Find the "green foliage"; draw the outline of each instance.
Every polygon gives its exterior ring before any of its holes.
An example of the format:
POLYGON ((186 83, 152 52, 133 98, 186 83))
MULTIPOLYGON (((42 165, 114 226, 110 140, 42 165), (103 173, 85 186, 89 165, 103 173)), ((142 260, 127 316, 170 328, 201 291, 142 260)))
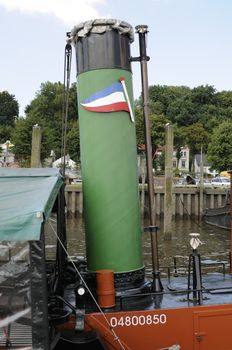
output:
POLYGON ((232 120, 228 121, 225 121, 218 126, 218 127, 214 129, 211 140, 208 147, 208 160, 212 166, 212 168, 218 170, 219 172, 228 169, 228 167, 232 165, 232 140, 231 136, 232 124, 232 120))
POLYGON ((167 112, 168 108, 173 101, 179 98, 184 98, 188 96, 190 91, 191 90, 187 87, 181 86, 180 87, 174 86, 166 86, 154 85, 156 86, 151 86, 149 89, 149 93, 150 99, 152 103, 159 102, 162 107, 162 113, 164 113, 167 117, 167 112))
MULTIPOLYGON (((222 123, 232 120, 232 91, 227 91, 217 92, 215 88, 209 85, 201 86, 191 89, 187 87, 183 86, 178 87, 174 86, 158 86, 150 86, 149 91, 150 100, 151 120, 152 121, 154 115, 154 122, 151 122, 151 126, 152 141, 153 147, 164 144, 164 121, 168 121, 172 123, 174 127, 174 145, 177 150, 184 145, 188 145, 190 149, 190 163, 196 153, 199 153, 202 148, 206 154, 209 142, 213 140, 213 131, 217 129, 222 123), (163 124, 157 123, 157 116, 162 116, 163 124)), ((144 136, 142 128, 143 128, 142 114, 141 110, 142 106, 142 98, 140 97, 136 102, 136 111, 140 111, 137 116, 139 120, 136 124, 137 131, 138 143, 143 143, 144 136)), ((219 157, 215 153, 214 158, 219 157)))
MULTIPOLYGON (((159 146, 164 145, 165 125, 169 121, 174 127, 174 145, 177 151, 177 159, 180 155, 180 147, 187 144, 190 149, 190 160, 203 148, 204 152, 209 154, 208 158, 214 167, 219 170, 231 164, 232 147, 227 147, 225 152, 225 144, 231 145, 227 135, 228 130, 223 130, 222 135, 224 139, 217 141, 220 136, 216 133, 223 126, 231 127, 232 117, 232 91, 217 92, 214 87, 209 85, 196 87, 192 89, 184 86, 165 86, 155 85, 149 87, 149 95, 150 119, 152 146, 153 153, 159 146)), ((0 93, 0 143, 4 143, 8 139, 15 144, 14 152, 23 165, 29 164, 31 153, 31 141, 33 125, 38 124, 42 129, 42 143, 41 156, 42 160, 50 155, 51 150, 54 150, 57 158, 61 155, 64 100, 64 86, 59 82, 55 83, 45 82, 41 86, 34 99, 25 109, 26 118, 18 118, 19 106, 14 96, 5 91, 0 93)), ((79 134, 79 129, 77 115, 77 99, 76 84, 72 84, 69 93, 69 109, 67 125, 66 150, 74 160, 78 161, 80 157, 79 134)), ((137 144, 145 144, 142 102, 142 96, 135 103, 136 126, 137 144)), ((162 168, 162 160, 157 158, 154 165, 162 168)))
POLYGON ((67 135, 67 147, 69 150, 69 154, 71 158, 72 159, 77 162, 81 161, 80 160, 80 148, 79 143, 80 145, 79 128, 79 124, 77 120, 76 120, 71 123, 70 122, 70 127, 69 131, 67 135))
MULTIPOLYGON (((22 165, 28 164, 29 167, 30 165, 31 149, 31 145, 32 129, 34 124, 36 123, 31 120, 22 118, 19 118, 16 123, 16 126, 14 130, 13 129, 12 138, 13 144, 15 145, 13 149, 11 150, 15 153, 16 158, 20 163, 22 165)), ((42 142, 42 155, 43 153, 43 144, 42 142)))
POLYGON ((162 152, 162 153, 154 158, 153 163, 153 167, 155 170, 156 175, 159 175, 164 174, 165 168, 165 152, 162 152), (159 172, 158 170, 159 168, 159 172))
POLYGON ((13 127, 8 125, 0 125, 0 143, 5 143, 6 141, 11 139, 11 135, 13 130, 13 127))
POLYGON ((204 86, 199 86, 195 88, 192 89, 191 94, 191 99, 194 104, 201 105, 208 104, 217 103, 216 89, 212 86, 208 85, 204 86))
MULTIPOLYGON (((151 139, 153 152, 160 144, 161 146, 164 142, 165 126, 168 121, 169 123, 169 120, 162 114, 150 114, 150 123, 151 139)), ((144 124, 144 120, 143 113, 141 109, 137 109, 135 110, 136 120, 136 126, 137 144, 143 144, 145 143, 144 124)))
MULTIPOLYGON (((36 93, 36 97, 26 108, 26 119, 19 119, 16 123, 14 131, 12 135, 12 142, 16 145, 14 150, 17 158, 22 162, 30 157, 31 153, 31 147, 32 131, 33 125, 37 124, 41 127, 42 131, 41 160, 43 160, 50 155, 52 149, 55 153, 57 158, 61 156, 62 150, 63 107, 64 105, 64 87, 60 82, 56 83, 47 82, 42 84, 40 90, 36 93)), ((78 130, 77 123, 77 101, 76 84, 73 84, 69 91, 69 105, 67 125, 67 138, 66 153, 78 156, 79 148, 78 137, 76 141, 72 141, 72 135, 76 136, 74 130, 78 130)))
POLYGON ((192 168, 193 158, 196 154, 207 149, 208 142, 209 138, 209 134, 208 133, 204 128, 202 124, 200 122, 184 127, 181 128, 182 134, 185 141, 185 144, 187 144, 190 150, 190 169, 192 168))
POLYGON ((200 152, 202 147, 204 151, 207 147, 209 139, 209 135, 208 133, 200 122, 184 127, 182 127, 181 130, 183 137, 189 147, 192 154, 195 154, 200 152))
POLYGON ((19 106, 17 101, 16 100, 14 95, 9 94, 9 92, 5 91, 1 92, 0 93, 0 125, 9 126, 13 126, 16 119, 17 119, 19 112, 19 106))
POLYGON ((170 103, 167 109, 167 115, 170 120, 174 123, 175 123, 179 126, 183 126, 190 125, 198 120, 198 117, 195 110, 195 106, 192 101, 188 98, 178 98, 170 102, 170 103))
POLYGON ((16 119, 17 121, 19 111, 19 107, 18 103, 15 98, 15 96, 10 94, 6 91, 2 91, 4 92, 0 92, 0 143, 4 143, 7 140, 11 139, 11 134, 15 124, 16 119))

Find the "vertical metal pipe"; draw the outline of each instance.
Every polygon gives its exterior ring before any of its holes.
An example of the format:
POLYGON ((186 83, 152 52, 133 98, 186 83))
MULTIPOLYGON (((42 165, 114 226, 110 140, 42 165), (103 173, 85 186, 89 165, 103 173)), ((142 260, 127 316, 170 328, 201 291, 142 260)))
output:
POLYGON ((64 94, 63 101, 62 122, 62 141, 61 158, 63 153, 63 159, 62 174, 65 178, 66 162, 66 142, 67 128, 67 124, 69 109, 69 94, 70 84, 71 66, 72 52, 72 48, 70 44, 66 44, 65 50, 64 71, 64 94))
POLYGON ((142 92, 143 106, 144 122, 145 132, 146 154, 148 191, 149 209, 150 228, 149 229, 151 237, 152 258, 153 276, 153 291, 162 291, 163 288, 160 279, 158 252, 157 228, 155 226, 154 198, 154 187, 152 159, 152 150, 150 129, 149 108, 149 92, 148 85, 147 62, 149 59, 146 52, 146 35, 148 31, 148 26, 144 25, 135 26, 136 32, 139 36, 140 62, 141 70, 142 92))
POLYGON ((57 241, 57 245, 56 258, 58 274, 59 277, 58 282, 58 286, 57 286, 61 294, 63 293, 63 286, 62 281, 64 280, 64 276, 66 267, 66 254, 63 248, 60 243, 60 241, 62 242, 66 250, 67 248, 66 226, 65 223, 65 201, 64 192, 65 190, 63 185, 61 189, 57 198, 58 203, 57 214, 57 234, 60 240, 57 241))
POLYGON ((48 305, 47 284, 46 277, 45 254, 44 226, 42 226, 41 233, 41 240, 37 241, 30 241, 29 245, 30 247, 30 278, 31 300, 31 310, 32 314, 31 318, 32 326, 32 349, 40 349, 49 350, 50 346, 49 334, 48 311, 48 305))

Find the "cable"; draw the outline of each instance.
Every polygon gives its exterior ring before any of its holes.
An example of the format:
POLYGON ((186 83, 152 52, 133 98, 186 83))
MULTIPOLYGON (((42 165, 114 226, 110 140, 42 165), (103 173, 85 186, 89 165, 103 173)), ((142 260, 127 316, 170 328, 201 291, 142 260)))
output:
MULTIPOLYGON (((90 295, 97 307, 99 311, 102 315, 108 326, 114 337, 114 340, 117 340, 122 350, 126 350, 124 346, 122 344, 119 338, 111 326, 103 311, 92 293, 76 266, 70 255, 69 255, 67 250, 58 236, 54 228, 51 223, 52 222, 49 222, 50 225, 52 230, 66 254, 74 268, 85 287, 88 291, 90 295)), ((55 221, 55 220, 50 219, 50 221, 55 221)))

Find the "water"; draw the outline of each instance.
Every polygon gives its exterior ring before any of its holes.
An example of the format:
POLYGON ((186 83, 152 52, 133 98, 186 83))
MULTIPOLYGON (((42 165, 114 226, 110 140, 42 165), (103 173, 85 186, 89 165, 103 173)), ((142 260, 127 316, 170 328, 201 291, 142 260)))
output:
MULTIPOLYGON (((217 228, 197 220, 183 219, 178 219, 173 222, 173 230, 171 240, 165 240, 163 233, 163 221, 157 221, 157 225, 159 226, 158 237, 158 245, 161 274, 167 274, 167 266, 173 266, 173 257, 177 255, 177 260, 179 264, 187 263, 188 257, 192 250, 189 243, 190 241, 189 233, 195 232, 200 233, 200 239, 203 244, 199 246, 198 251, 200 253, 202 261, 212 262, 221 262, 219 261, 229 262, 230 236, 230 231, 217 228)), ((68 243, 68 250, 70 255, 75 256, 81 256, 85 257, 85 236, 84 221, 82 217, 76 218, 68 218, 67 221, 68 243)), ((143 233, 142 237, 143 253, 144 262, 146 269, 146 273, 150 274, 152 270, 152 264, 150 242, 150 233, 143 233)), ((148 225, 146 221, 142 223, 143 227, 148 225)))

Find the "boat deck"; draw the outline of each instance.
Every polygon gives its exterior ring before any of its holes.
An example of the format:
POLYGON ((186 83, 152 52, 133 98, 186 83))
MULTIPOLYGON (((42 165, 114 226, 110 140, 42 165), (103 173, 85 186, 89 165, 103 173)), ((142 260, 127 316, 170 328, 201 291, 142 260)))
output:
MULTIPOLYGON (((188 290, 188 281, 186 276, 179 276, 170 278, 162 279, 163 291, 159 293, 150 293, 151 298, 149 303, 148 301, 145 309, 152 309, 156 308, 160 309, 181 308, 189 307, 198 305, 204 305, 227 304, 231 303, 232 291, 232 275, 216 272, 202 275, 202 290, 195 290, 195 296, 191 288, 188 290), (198 298, 199 294, 197 293, 202 293, 202 302, 200 303, 198 298)), ((143 303, 141 300, 141 295, 129 295, 119 297, 119 308, 122 310, 138 310, 143 303), (137 299, 140 302, 136 302, 137 299)), ((143 294, 144 298, 147 294, 143 294)))
MULTIPOLYGON (((212 272, 202 275, 202 290, 196 290, 195 299, 192 286, 188 290, 188 280, 187 276, 173 276, 168 278, 162 279, 163 289, 161 293, 140 294, 128 295, 117 297, 117 306, 112 309, 104 310, 105 312, 130 311, 164 309, 187 308, 197 306, 199 305, 198 293, 202 292, 202 301, 201 305, 210 305, 231 304, 232 292, 232 275, 218 272, 212 272)), ((6 349, 10 345, 12 349, 31 345, 32 331, 30 324, 30 317, 23 317, 10 325, 0 329, 0 349, 6 349)), ((95 311, 90 309, 86 313, 95 311)))
MULTIPOLYGON (((0 328, 0 350, 3 349, 9 348, 13 349, 19 347, 26 347, 31 345, 32 343, 32 328, 28 325, 14 322, 8 327, 0 328)), ((28 317, 28 322, 30 321, 28 317)))
MULTIPOLYGON (((211 273, 202 276, 202 289, 203 305, 231 303, 232 287, 232 276, 227 274, 227 275, 220 273, 211 273)), ((163 299, 162 306, 166 308, 174 307, 187 306, 187 305, 197 303, 197 301, 193 301, 192 297, 193 293, 190 291, 189 300, 186 296, 186 292, 180 292, 187 289, 187 283, 186 278, 178 277, 172 279, 171 283, 167 285, 167 290, 174 291, 175 294, 165 294, 163 299)))

